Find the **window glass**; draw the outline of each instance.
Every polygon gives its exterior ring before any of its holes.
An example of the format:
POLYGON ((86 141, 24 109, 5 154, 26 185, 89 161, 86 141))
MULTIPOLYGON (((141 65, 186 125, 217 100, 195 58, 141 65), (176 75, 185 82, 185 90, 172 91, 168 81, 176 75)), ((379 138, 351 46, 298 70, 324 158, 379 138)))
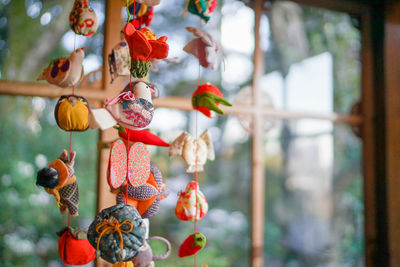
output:
MULTIPOLYGON (((57 261, 61 265, 57 249, 57 232, 67 225, 67 216, 59 214, 58 208, 53 196, 46 193, 43 188, 35 185, 37 171, 46 166, 60 155, 63 149, 69 149, 69 133, 65 132, 57 127, 54 116, 55 101, 37 97, 18 97, 0 96, 0 142, 1 146, 0 153, 0 212, 0 256, 5 266, 22 266, 29 262, 32 266, 49 266, 57 261)), ((80 194, 79 217, 71 219, 71 226, 75 228, 87 229, 94 216, 96 208, 96 201, 97 131, 87 130, 89 131, 73 134, 73 144, 72 149, 77 152, 75 168, 80 194)))
POLYGON ((47 67, 50 61, 55 58, 68 56, 76 48, 85 46, 85 59, 83 63, 86 74, 101 67, 103 62, 102 58, 103 38, 103 26, 105 17, 104 4, 104 0, 94 0, 90 1, 92 7, 95 11, 99 21, 99 28, 96 34, 89 38, 75 35, 70 28, 69 23, 69 14, 72 8, 74 1, 65 1, 49 0, 45 1, 35 0, 18 1, 0 0, 0 78, 3 79, 19 81, 36 81, 43 68, 47 67))
MULTIPOLYGON (((266 215, 264 252, 267 266, 364 266, 364 227, 363 180, 361 172, 361 140, 354 134, 349 126, 330 122, 305 119, 286 121, 279 121, 265 118, 264 122, 266 130, 265 137, 266 215)), ((346 14, 302 6, 287 1, 273 3, 268 14, 269 27, 268 44, 265 48, 266 72, 262 80, 265 102, 279 108, 321 114, 335 112, 348 113, 354 103, 360 99, 360 33, 357 27, 358 21, 346 14)))

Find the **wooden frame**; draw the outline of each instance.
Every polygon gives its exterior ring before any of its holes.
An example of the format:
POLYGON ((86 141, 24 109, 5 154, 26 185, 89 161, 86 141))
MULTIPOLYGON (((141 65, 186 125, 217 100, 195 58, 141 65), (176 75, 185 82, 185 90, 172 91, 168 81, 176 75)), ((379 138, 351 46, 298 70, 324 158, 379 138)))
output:
MULTIPOLYGON (((400 266, 400 177, 400 143, 398 139, 400 135, 400 59, 397 53, 400 47, 400 4, 395 1, 387 1, 386 10, 383 4, 376 4, 372 1, 336 0, 292 0, 297 3, 349 13, 358 17, 361 22, 362 46, 362 116, 337 114, 310 114, 263 108, 259 102, 260 82, 264 67, 263 57, 259 44, 259 26, 263 8, 263 0, 254 0, 255 18, 255 41, 253 87, 253 106, 238 106, 223 109, 229 114, 251 114, 254 119, 254 133, 252 141, 252 213, 251 217, 252 266, 263 266, 264 206, 264 187, 265 183, 263 162, 262 139, 262 128, 259 122, 261 117, 270 117, 280 119, 288 119, 311 118, 357 125, 362 124, 363 130, 363 157, 365 220, 365 246, 366 266, 400 266)), ((12 95, 35 96, 54 98, 62 94, 71 93, 66 89, 59 89, 46 84, 0 81, 0 94, 12 95)), ((113 0, 106 0, 106 16, 104 46, 104 59, 111 48, 119 39, 119 31, 122 26, 120 2, 113 0)), ((98 162, 98 210, 114 203, 114 198, 109 192, 105 177, 109 149, 100 146, 98 162)), ((80 93, 100 106, 106 97, 114 95, 122 86, 117 82, 110 86, 107 61, 105 60, 101 89, 79 88, 80 93)), ((192 110, 189 99, 170 97, 156 100, 155 105, 159 107, 174 108, 187 111, 192 110)), ((106 143, 116 138, 114 131, 100 132, 99 143, 106 143)))

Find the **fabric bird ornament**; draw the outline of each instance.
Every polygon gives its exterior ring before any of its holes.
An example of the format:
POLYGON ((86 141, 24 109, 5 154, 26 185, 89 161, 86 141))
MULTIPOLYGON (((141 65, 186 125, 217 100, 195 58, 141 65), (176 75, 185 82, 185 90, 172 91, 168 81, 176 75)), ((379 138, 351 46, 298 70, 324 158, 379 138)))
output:
POLYGON ((131 73, 134 77, 139 78, 143 78, 147 76, 150 68, 152 59, 165 59, 168 55, 169 47, 166 42, 168 38, 165 35, 157 39, 157 36, 153 32, 146 28, 143 28, 138 30, 134 27, 133 23, 127 23, 124 29, 125 34, 125 38, 128 44, 131 58, 131 73))
POLYGON ((199 86, 192 96, 192 105, 194 109, 199 111, 209 118, 213 118, 213 113, 210 111, 214 111, 219 114, 224 114, 222 110, 218 107, 220 103, 221 104, 227 106, 232 106, 232 104, 227 101, 224 97, 221 91, 215 86, 209 83, 207 83, 199 86))
POLYGON ((218 4, 217 0, 188 0, 187 3, 186 10, 195 15, 199 16, 206 22, 208 22, 212 13, 214 10, 218 5, 218 4))
POLYGON ((97 31, 98 25, 98 20, 94 10, 90 7, 89 0, 75 0, 74 5, 69 18, 71 28, 76 34, 85 36, 89 37, 93 35, 97 31))
POLYGON ((67 155, 67 151, 64 149, 59 158, 50 163, 47 168, 44 168, 39 171, 37 175, 36 185, 44 187, 47 193, 54 196, 60 209, 60 213, 63 214, 68 210, 71 216, 78 216, 79 214, 78 210, 79 202, 79 191, 76 177, 74 174, 74 166, 76 153, 75 151, 71 151, 69 160, 67 155))
POLYGON ((207 160, 214 160, 215 156, 214 150, 210 134, 207 130, 202 133, 198 139, 193 138, 188 132, 184 132, 178 137, 174 140, 170 147, 169 156, 181 155, 184 160, 188 166, 186 170, 187 173, 193 173, 197 171, 199 172, 203 171, 203 167, 207 160))
POLYGON ((84 58, 84 46, 83 48, 79 48, 72 52, 69 58, 58 58, 50 62, 47 68, 44 69, 37 79, 38 80, 46 80, 48 83, 56 85, 63 88, 77 85, 82 79, 84 75, 84 71, 82 63, 84 58))
POLYGON ((188 31, 194 34, 196 38, 189 41, 183 49, 186 52, 193 55, 198 58, 200 65, 206 68, 210 68, 214 70, 218 69, 223 55, 221 46, 217 43, 209 33, 200 29, 191 27, 186 27, 187 31, 188 31))
POLYGON ((110 128, 118 124, 123 127, 133 130, 140 130, 146 128, 152 121, 154 113, 154 108, 152 100, 155 90, 154 85, 145 81, 139 80, 131 85, 129 83, 124 90, 117 96, 111 100, 107 101, 104 108, 90 110, 89 121, 89 128, 94 129, 100 128, 103 130, 110 128))

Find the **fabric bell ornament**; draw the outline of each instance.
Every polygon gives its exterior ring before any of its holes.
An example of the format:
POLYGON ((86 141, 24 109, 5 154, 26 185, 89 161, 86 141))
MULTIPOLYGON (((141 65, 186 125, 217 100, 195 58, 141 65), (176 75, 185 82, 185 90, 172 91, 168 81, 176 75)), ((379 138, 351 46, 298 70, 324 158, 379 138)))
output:
POLYGON ((186 171, 188 173, 200 172, 204 170, 204 164, 209 160, 215 160, 215 154, 213 146, 209 132, 207 130, 202 133, 198 139, 193 138, 188 132, 184 132, 171 143, 169 154, 170 157, 180 155, 186 163, 188 165, 186 171))
POLYGON ((123 204, 119 204, 103 210, 97 214, 95 219, 89 227, 87 236, 90 243, 96 250, 96 255, 113 264, 120 262, 132 261, 137 255, 145 240, 146 227, 138 211, 132 206, 123 204))
POLYGON ((87 233, 84 231, 66 227, 56 234, 59 235, 58 244, 58 251, 61 258, 64 263, 70 265, 85 265, 89 263, 95 259, 95 249, 91 245, 87 239, 87 233))
POLYGON ((126 200, 128 204, 134 206, 138 211, 143 218, 149 218, 157 214, 160 208, 161 204, 161 200, 165 198, 169 195, 169 190, 167 186, 163 183, 163 179, 162 174, 159 168, 151 161, 150 170, 150 174, 145 184, 138 187, 134 187, 128 184, 121 187, 119 190, 115 191, 117 195, 117 203, 125 203, 126 200), (126 190, 126 186, 128 186, 128 196, 126 199, 126 190))
POLYGON ((37 175, 36 185, 42 186, 48 194, 52 194, 54 197, 60 209, 60 213, 63 214, 68 211, 71 216, 79 216, 79 191, 76 177, 74 174, 74 167, 76 152, 71 150, 69 160, 65 148, 59 157, 59 158, 51 162, 48 167, 40 170, 37 175))
POLYGON ((124 29, 125 34, 125 38, 128 44, 131 58, 131 74, 136 78, 143 78, 147 76, 151 65, 151 60, 156 59, 165 59, 168 55, 169 47, 166 42, 168 38, 165 35, 157 39, 157 36, 153 32, 146 28, 144 28, 137 30, 133 24, 134 23, 127 23, 124 29))
POLYGON ((191 181, 186 187, 185 191, 180 193, 176 206, 175 210, 175 214, 177 218, 183 221, 191 221, 200 220, 207 214, 208 208, 208 203, 204 195, 199 189, 199 184, 195 181, 191 181))
POLYGON ((82 63, 84 58, 84 46, 83 48, 79 48, 72 52, 68 58, 58 58, 53 60, 49 63, 48 67, 44 69, 37 79, 38 80, 45 80, 49 83, 63 88, 77 85, 83 78, 84 74, 84 71, 82 63))
POLYGON ((70 14, 69 20, 71 29, 77 34, 89 37, 93 35, 97 31, 98 27, 98 20, 94 10, 90 7, 89 0, 75 0, 73 8, 70 14))
POLYGON ((58 126, 62 129, 66 131, 84 131, 88 129, 89 125, 88 116, 89 118, 89 106, 87 101, 84 97, 73 95, 65 95, 61 96, 56 105, 55 112, 55 118, 58 126))

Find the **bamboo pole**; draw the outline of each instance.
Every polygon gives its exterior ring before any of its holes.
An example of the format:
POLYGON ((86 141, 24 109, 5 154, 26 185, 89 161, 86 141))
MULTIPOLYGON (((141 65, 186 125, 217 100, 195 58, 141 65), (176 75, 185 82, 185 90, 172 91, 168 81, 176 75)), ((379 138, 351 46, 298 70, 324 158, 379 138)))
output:
POLYGON ((263 127, 263 117, 261 112, 263 109, 261 85, 261 79, 264 73, 264 56, 260 44, 261 39, 260 30, 261 17, 263 13, 263 0, 255 0, 254 3, 255 20, 254 33, 254 51, 253 60, 254 70, 252 79, 253 97, 253 101, 254 111, 252 115, 253 119, 252 154, 251 200, 251 267, 260 267, 264 266, 264 233, 265 211, 265 189, 264 160, 263 139, 264 134, 263 127))
MULTIPOLYGON (((236 104, 232 107, 221 106, 220 108, 228 115, 250 115, 258 113, 264 117, 264 119, 285 119, 289 120, 304 119, 308 119, 323 120, 354 125, 359 125, 363 123, 362 116, 356 115, 351 115, 335 113, 326 113, 302 112, 279 109, 269 107, 265 107, 258 109, 253 106, 236 104)), ((71 88, 66 88, 64 89, 50 85, 41 83, 31 83, 11 81, 6 81, 2 80, 0 83, 0 95, 23 96, 32 96, 51 98, 59 98, 60 95, 72 94, 71 88)), ((193 110, 190 99, 179 97, 164 97, 153 100, 155 107, 161 108, 167 108, 185 111, 191 111, 193 110)), ((98 89, 78 88, 78 93, 89 100, 96 101, 103 101, 108 97, 114 95, 104 89, 98 89)))
MULTIPOLYGON (((54 98, 58 98, 62 95, 72 94, 72 88, 62 88, 54 86, 47 84, 36 82, 37 83, 31 82, 23 82, 0 80, 0 95, 25 96, 32 96, 54 98)), ((80 95, 90 100, 104 100, 105 96, 104 91, 94 90, 86 88, 78 88, 77 90, 80 95)))

